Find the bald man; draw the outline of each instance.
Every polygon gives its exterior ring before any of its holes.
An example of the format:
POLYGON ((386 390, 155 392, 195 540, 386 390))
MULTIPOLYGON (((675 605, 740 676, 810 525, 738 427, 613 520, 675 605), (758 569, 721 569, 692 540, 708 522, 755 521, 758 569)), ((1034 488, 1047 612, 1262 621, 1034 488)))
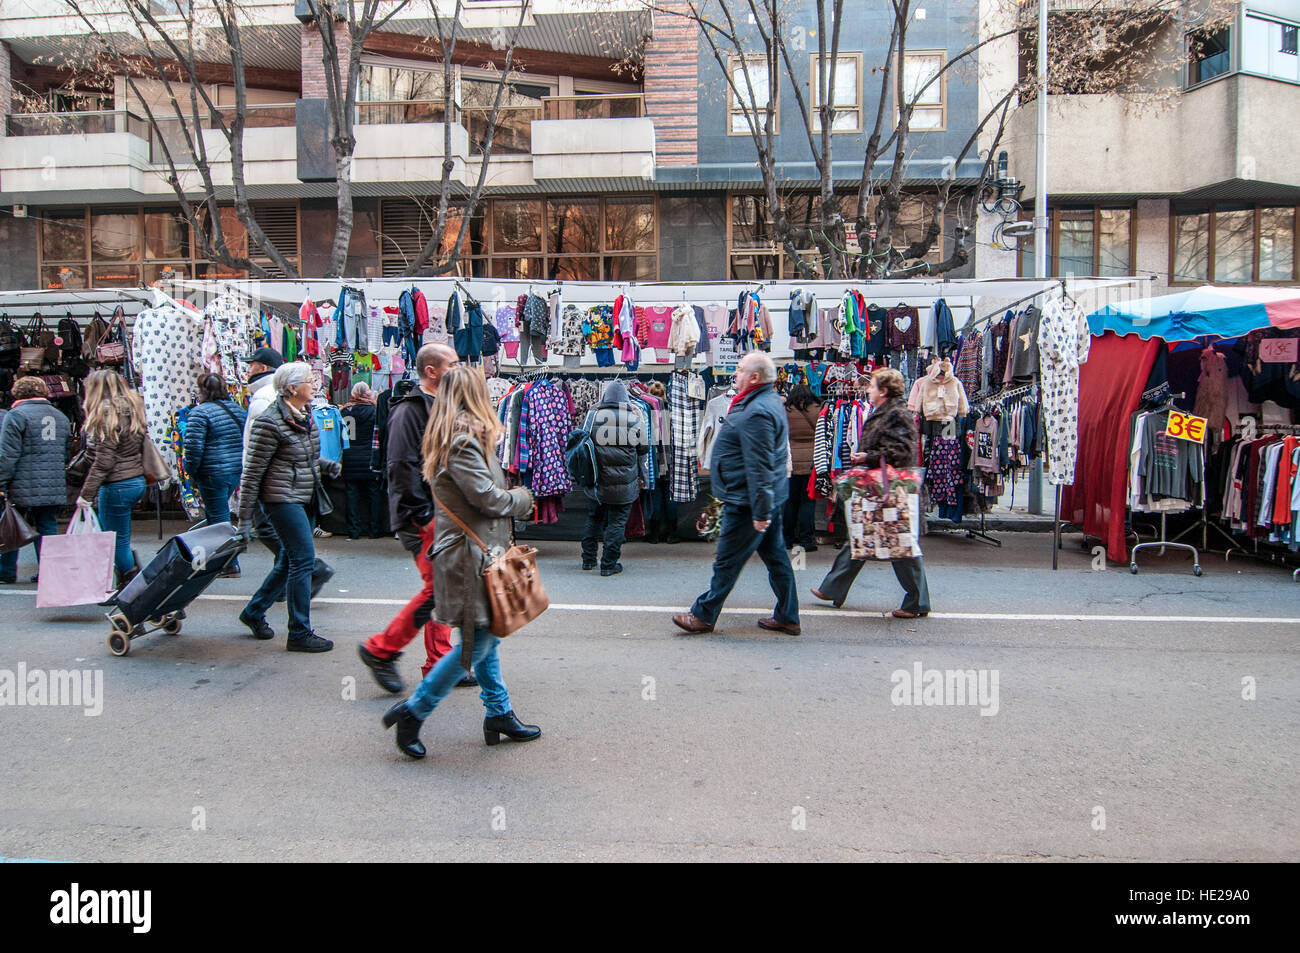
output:
MULTIPOLYGON (((422 440, 442 376, 460 362, 454 349, 442 344, 427 344, 418 351, 416 361, 418 384, 410 393, 390 404, 387 456, 391 523, 400 542, 414 558, 424 586, 382 633, 376 634, 358 647, 359 654, 381 687, 396 694, 404 686, 395 664, 403 649, 423 627, 427 659, 422 672, 427 673, 450 649, 450 627, 431 620, 434 604, 432 566, 426 555, 433 538, 434 506, 431 491, 422 474, 422 440)), ((460 684, 474 685, 473 675, 465 677, 460 684)))
POLYGON ((741 359, 734 379, 738 392, 724 418, 711 453, 712 494, 724 504, 710 588, 696 600, 689 613, 672 617, 676 626, 693 635, 712 632, 724 603, 748 560, 756 551, 765 564, 777 603, 773 617, 757 621, 760 628, 796 636, 800 634, 795 578, 783 538, 781 514, 787 497, 788 420, 783 404, 774 387, 777 373, 770 356, 754 351, 741 359))

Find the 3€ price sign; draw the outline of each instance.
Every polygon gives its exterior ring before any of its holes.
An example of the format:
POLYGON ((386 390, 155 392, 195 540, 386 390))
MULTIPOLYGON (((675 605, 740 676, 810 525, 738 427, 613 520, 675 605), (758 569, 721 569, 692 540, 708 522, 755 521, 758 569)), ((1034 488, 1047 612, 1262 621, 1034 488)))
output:
POLYGON ((1188 415, 1175 411, 1170 411, 1167 432, 1169 436, 1190 441, 1203 445, 1208 421, 1204 418, 1188 415))

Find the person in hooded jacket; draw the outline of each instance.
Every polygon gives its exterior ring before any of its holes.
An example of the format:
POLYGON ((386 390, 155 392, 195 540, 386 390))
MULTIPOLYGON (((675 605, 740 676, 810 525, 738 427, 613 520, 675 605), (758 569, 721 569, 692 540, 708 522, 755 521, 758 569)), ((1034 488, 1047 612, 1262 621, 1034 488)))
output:
MULTIPOLYGON (((229 499, 238 487, 242 470, 243 434, 248 412, 231 400, 223 379, 217 374, 204 374, 198 380, 199 402, 189 413, 184 442, 185 465, 200 494, 209 523, 229 522, 230 518, 229 499)), ((219 575, 223 577, 239 577, 240 571, 237 560, 233 560, 219 575)))
MULTIPOLYGON (((0 491, 7 496, 7 500, 40 536, 33 542, 39 559, 41 536, 57 534, 58 512, 66 500, 65 470, 70 448, 70 425, 67 418, 48 401, 48 387, 39 376, 20 378, 12 388, 13 409, 0 420, 0 491)), ((0 554, 0 583, 16 583, 19 549, 0 554)))
POLYGON ((631 403, 626 385, 617 379, 606 385, 600 402, 588 417, 587 428, 595 446, 597 471, 595 486, 585 490, 589 507, 582 542, 582 569, 591 570, 597 568, 597 554, 602 538, 604 545, 599 564, 601 577, 622 573, 623 567, 619 561, 627 522, 631 509, 646 478, 649 444, 643 417, 631 403))
POLYGON ((364 534, 373 539, 383 536, 383 506, 380 476, 370 468, 376 413, 376 396, 367 383, 357 382, 351 389, 349 402, 341 408, 342 419, 350 440, 349 446, 342 451, 343 478, 346 484, 347 522, 350 540, 358 540, 364 534))

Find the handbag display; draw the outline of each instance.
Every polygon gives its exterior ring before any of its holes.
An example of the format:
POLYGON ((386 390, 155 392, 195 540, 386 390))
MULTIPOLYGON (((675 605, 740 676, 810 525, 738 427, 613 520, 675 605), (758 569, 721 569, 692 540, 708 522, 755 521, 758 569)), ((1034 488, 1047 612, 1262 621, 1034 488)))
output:
POLYGON ((13 504, 7 504, 0 518, 0 553, 7 553, 18 550, 38 538, 40 534, 35 531, 21 516, 13 504))
POLYGON ((99 364, 114 365, 125 363, 126 347, 125 342, 117 337, 120 328, 123 311, 120 305, 115 311, 110 322, 104 332, 104 336, 95 347, 95 359, 99 364))
MULTIPOLYGON (((490 563, 483 571, 482 576, 489 602, 491 634, 499 638, 505 638, 542 614, 549 607, 549 600, 539 575, 537 564, 538 551, 534 547, 513 545, 504 554, 490 563)), ((475 533, 451 511, 441 504, 435 493, 434 500, 460 529, 488 556, 492 553, 475 533)))
POLYGON ((48 387, 48 397, 51 401, 56 400, 75 397, 76 395, 73 385, 69 377, 62 375, 39 375, 48 387))

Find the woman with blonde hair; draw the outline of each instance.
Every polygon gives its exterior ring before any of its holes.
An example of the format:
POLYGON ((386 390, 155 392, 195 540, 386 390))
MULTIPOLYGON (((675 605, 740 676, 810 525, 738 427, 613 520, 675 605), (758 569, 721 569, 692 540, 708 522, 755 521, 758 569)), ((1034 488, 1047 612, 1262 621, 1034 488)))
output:
POLYGON ((533 506, 532 492, 524 487, 509 489, 495 450, 504 430, 491 406, 484 378, 477 368, 455 365, 442 376, 422 443, 424 477, 433 491, 436 529, 430 555, 437 598, 436 620, 461 629, 461 654, 449 653, 432 668, 410 698, 394 706, 382 717, 385 728, 397 724, 396 745, 409 758, 424 758, 426 751, 418 736, 423 722, 461 678, 463 669, 475 671, 486 711, 483 734, 488 745, 498 744, 502 734, 515 741, 530 741, 540 736, 540 728, 518 722, 501 676, 498 649, 500 640, 490 633, 489 605, 482 572, 492 559, 466 531, 472 532, 493 553, 501 553, 511 545, 511 518, 529 513, 533 506))
POLYGON ((144 441, 148 439, 144 404, 140 395, 130 388, 125 379, 113 370, 103 369, 90 373, 85 384, 85 430, 93 460, 77 500, 78 507, 96 507, 102 529, 116 533, 114 564, 120 588, 138 573, 140 567, 131 549, 132 509, 143 498, 146 487, 144 460, 144 441))

